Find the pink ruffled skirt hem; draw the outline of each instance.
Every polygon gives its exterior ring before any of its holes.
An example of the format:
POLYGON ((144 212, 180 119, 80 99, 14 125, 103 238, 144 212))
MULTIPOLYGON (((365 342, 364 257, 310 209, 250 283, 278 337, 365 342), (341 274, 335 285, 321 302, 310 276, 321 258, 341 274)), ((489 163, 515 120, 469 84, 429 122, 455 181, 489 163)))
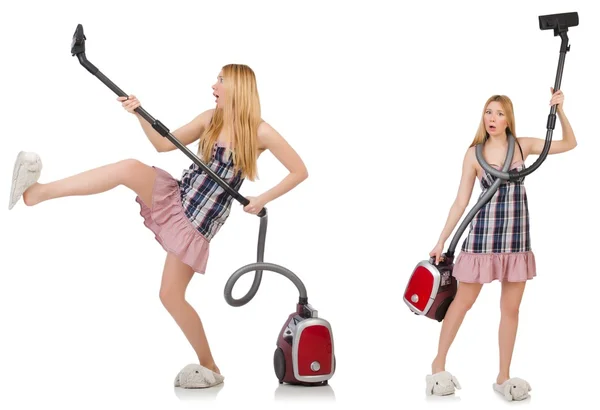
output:
POLYGON ((458 256, 455 262, 453 270, 453 275, 459 282, 472 283, 489 283, 495 280, 513 282, 521 282, 533 279, 536 275, 536 266, 535 257, 532 251, 525 252, 505 253, 472 253, 463 251, 458 256))
POLYGON ((196 272, 204 275, 209 255, 209 242, 192 224, 185 214, 181 200, 178 182, 167 172, 157 167, 153 167, 157 173, 152 195, 152 203, 150 209, 137 195, 136 200, 141 208, 140 213, 144 220, 144 225, 154 233, 156 239, 166 251, 175 255, 184 263, 190 266, 196 272))

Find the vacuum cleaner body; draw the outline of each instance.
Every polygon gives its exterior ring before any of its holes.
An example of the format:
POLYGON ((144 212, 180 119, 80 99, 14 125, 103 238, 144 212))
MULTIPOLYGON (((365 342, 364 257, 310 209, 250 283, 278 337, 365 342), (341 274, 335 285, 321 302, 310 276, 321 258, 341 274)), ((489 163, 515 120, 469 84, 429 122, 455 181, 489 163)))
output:
POLYGON ((410 277, 403 296, 404 301, 413 312, 418 315, 423 315, 431 319, 441 322, 444 318, 448 308, 456 295, 457 287, 457 281, 452 275, 453 265, 453 257, 447 257, 436 266, 432 259, 419 262, 413 271, 410 277))
POLYGON ((297 311, 289 315, 281 330, 277 342, 277 347, 274 354, 274 369, 280 384, 286 383, 297 385, 320 385, 327 384, 329 379, 333 377, 335 370, 334 344, 331 326, 328 321, 318 317, 317 312, 308 305, 298 304, 297 311))

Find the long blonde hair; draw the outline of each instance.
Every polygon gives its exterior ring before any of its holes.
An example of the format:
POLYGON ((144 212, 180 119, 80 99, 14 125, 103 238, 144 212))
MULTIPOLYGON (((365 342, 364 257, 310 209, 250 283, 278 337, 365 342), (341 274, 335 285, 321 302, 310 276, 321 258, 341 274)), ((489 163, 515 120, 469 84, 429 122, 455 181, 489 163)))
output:
POLYGON ((232 141, 230 141, 234 162, 234 170, 242 172, 243 177, 253 180, 257 179, 257 157, 258 147, 257 134, 259 125, 261 121, 261 109, 255 74, 251 68, 246 65, 238 64, 228 64, 223 67, 222 71, 226 93, 225 103, 224 107, 215 109, 209 125, 200 139, 199 151, 205 161, 209 161, 211 157, 213 148, 219 137, 220 133, 224 127, 229 128, 232 132, 232 141))
POLYGON ((470 146, 472 147, 484 142, 489 136, 486 130, 484 120, 485 113, 489 104, 492 102, 499 102, 503 109, 507 119, 507 133, 509 130, 515 138, 517 137, 516 132, 515 120, 513 104, 509 97, 502 95, 492 95, 486 102, 484 106, 479 126, 474 139, 470 146))

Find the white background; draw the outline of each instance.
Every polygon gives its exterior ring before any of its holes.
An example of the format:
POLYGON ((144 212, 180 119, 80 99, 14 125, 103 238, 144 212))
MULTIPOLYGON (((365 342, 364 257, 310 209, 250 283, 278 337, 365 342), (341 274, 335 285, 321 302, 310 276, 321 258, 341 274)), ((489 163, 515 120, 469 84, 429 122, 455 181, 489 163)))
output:
MULTIPOLYGON (((187 296, 203 319, 215 358, 227 380, 222 389, 192 392, 173 389, 173 378, 185 364, 196 361, 193 350, 159 301, 158 293, 165 253, 143 224, 133 193, 122 187, 98 196, 63 198, 29 209, 21 202, 10 212, 0 211, 2 233, 0 289, 0 408, 18 409, 57 406, 61 408, 231 408, 255 403, 266 409, 309 404, 314 408, 373 404, 383 408, 424 408, 444 406, 504 408, 506 402, 490 388, 498 372, 497 334, 500 284, 486 285, 453 344, 447 367, 464 386, 454 397, 426 399, 424 380, 436 351, 440 324, 411 314, 401 297, 412 269, 434 247, 458 188, 463 155, 475 133, 485 100, 494 93, 507 94, 515 103, 517 136, 545 137, 550 89, 555 79, 560 39, 538 28, 538 15, 578 11, 581 25, 570 30, 571 52, 567 55, 563 84, 566 111, 580 145, 570 153, 550 157, 527 180, 533 240, 539 276, 527 285, 511 375, 525 378, 533 385, 532 398, 523 405, 542 409, 552 403, 575 406, 593 402, 598 360, 597 246, 599 226, 595 171, 598 152, 598 6, 593 2, 563 1, 505 2, 415 2, 401 6, 393 2, 236 2, 32 2, 4 3, 0 11, 2 148, 0 152, 0 188, 7 206, 14 159, 20 150, 39 152, 44 165, 42 183, 125 158, 136 158, 179 176, 191 161, 180 152, 156 154, 134 117, 123 110, 111 91, 86 71, 70 53, 71 38, 78 23, 84 26, 88 59, 126 92, 136 94, 150 113, 174 130, 214 104, 211 87, 222 65, 232 62, 249 64, 257 74, 264 118, 287 139, 307 163, 310 179, 270 205, 266 261, 282 264, 298 274, 307 285, 309 300, 333 326, 338 369, 327 389, 295 389, 277 384, 271 361, 278 332, 295 305, 298 291, 283 277, 266 271, 258 296, 244 308, 229 307, 222 296, 228 275, 255 259, 258 220, 236 205, 227 224, 213 241, 207 275, 194 277, 187 296)), ((268 153, 259 162, 261 181, 243 184, 243 195, 257 195, 283 179, 286 170, 268 153)), ((236 298, 245 292, 252 278, 248 273, 235 287, 236 298)), ((471 205, 480 191, 476 185, 471 205)))

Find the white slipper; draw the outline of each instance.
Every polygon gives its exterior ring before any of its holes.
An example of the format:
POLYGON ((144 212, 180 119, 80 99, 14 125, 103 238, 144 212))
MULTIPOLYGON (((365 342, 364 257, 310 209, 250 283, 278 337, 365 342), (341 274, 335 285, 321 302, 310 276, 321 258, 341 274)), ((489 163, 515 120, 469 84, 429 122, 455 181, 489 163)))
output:
POLYGON ((175 387, 179 387, 191 389, 196 388, 206 388, 215 386, 223 383, 224 377, 217 373, 198 364, 189 364, 182 369, 175 379, 175 387))
POLYGON ((37 182, 40 176, 42 168, 42 163, 40 158, 36 153, 20 151, 17 157, 14 165, 9 202, 9 210, 12 209, 22 196, 25 191, 32 185, 37 182))
POLYGON ((493 390, 503 395, 504 398, 509 401, 518 401, 526 399, 530 397, 528 392, 532 390, 528 382, 520 378, 512 378, 501 384, 495 383, 493 385, 493 390))
POLYGON ((455 389, 461 389, 461 386, 456 377, 450 373, 446 371, 442 371, 435 374, 426 376, 426 395, 433 395, 442 396, 451 395, 455 393, 455 389))

